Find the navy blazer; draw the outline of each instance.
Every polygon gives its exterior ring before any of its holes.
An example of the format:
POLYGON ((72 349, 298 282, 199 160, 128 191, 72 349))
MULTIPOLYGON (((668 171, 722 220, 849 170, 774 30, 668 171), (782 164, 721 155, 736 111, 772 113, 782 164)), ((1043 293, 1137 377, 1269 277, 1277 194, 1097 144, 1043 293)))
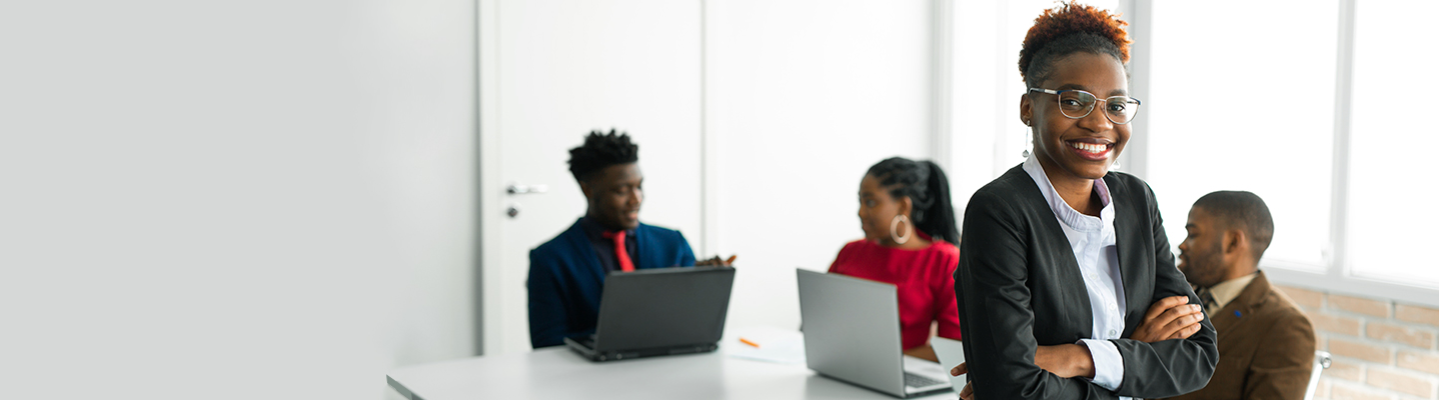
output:
MULTIPOLYGON (((565 337, 592 334, 596 326, 605 272, 580 222, 576 221, 569 229, 530 252, 530 267, 527 281, 530 337, 533 348, 561 345, 565 337)), ((678 231, 640 223, 634 232, 637 248, 636 268, 645 269, 695 265, 695 257, 686 239, 678 231)))
POLYGON ((977 191, 971 198, 963 220, 960 265, 955 274, 963 343, 976 398, 990 399, 1113 399, 1119 396, 1148 398, 1169 397, 1195 391, 1207 385, 1218 360, 1215 329, 1208 318, 1202 320, 1200 330, 1188 338, 1147 343, 1129 339, 1151 305, 1164 297, 1185 295, 1191 304, 1202 304, 1176 267, 1154 195, 1147 184, 1134 176, 1110 171, 1104 178, 1115 204, 1114 220, 1119 264, 1127 306, 1122 339, 1113 340, 1123 360, 1123 380, 1113 393, 1083 378, 1062 379, 1034 365, 1036 346, 1076 343, 1079 339, 1094 338, 1092 316, 1087 290, 1068 239, 1034 180, 1020 167, 1015 167, 977 191))

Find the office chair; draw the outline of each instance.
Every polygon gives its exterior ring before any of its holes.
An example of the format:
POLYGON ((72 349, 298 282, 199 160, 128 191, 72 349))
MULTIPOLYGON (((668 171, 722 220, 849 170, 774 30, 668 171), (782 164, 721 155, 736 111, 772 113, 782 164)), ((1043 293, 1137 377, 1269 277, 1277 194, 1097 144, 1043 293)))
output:
POLYGON ((1331 358, 1330 354, 1324 351, 1316 351, 1315 354, 1313 369, 1311 375, 1305 394, 1304 400, 1312 400, 1316 390, 1323 370, 1331 367, 1331 358))

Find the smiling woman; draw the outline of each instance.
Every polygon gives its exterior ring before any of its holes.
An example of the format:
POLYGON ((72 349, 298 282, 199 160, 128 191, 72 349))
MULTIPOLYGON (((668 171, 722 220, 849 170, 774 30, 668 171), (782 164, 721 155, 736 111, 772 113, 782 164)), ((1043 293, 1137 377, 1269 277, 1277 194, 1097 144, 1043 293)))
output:
POLYGON ((1134 119, 1141 101, 1128 97, 1128 41, 1123 21, 1092 7, 1069 3, 1044 12, 1027 34, 1018 67, 1029 89, 1020 102, 1020 118, 1035 138, 1030 158, 974 193, 966 210, 955 287, 966 354, 968 378, 973 383, 961 395, 982 398, 1052 398, 1167 397, 1191 392, 1205 386, 1218 360, 1213 326, 1199 313, 1199 301, 1175 266, 1152 190, 1139 178, 1109 170, 1132 136, 1128 123, 1134 119))

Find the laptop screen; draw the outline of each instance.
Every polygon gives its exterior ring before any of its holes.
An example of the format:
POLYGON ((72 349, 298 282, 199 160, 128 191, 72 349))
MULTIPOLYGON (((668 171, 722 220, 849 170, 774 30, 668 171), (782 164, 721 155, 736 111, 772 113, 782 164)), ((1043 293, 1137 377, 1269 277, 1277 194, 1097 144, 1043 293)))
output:
POLYGON ((899 323, 897 291, 894 285, 845 276, 799 269, 797 273, 806 356, 809 368, 822 374, 881 391, 902 395, 904 391, 902 348, 899 323))
POLYGON ((615 272, 607 276, 602 295, 596 334, 595 351, 618 351, 657 348, 719 342, 722 335, 735 271, 732 267, 684 267, 680 268, 644 269, 632 272, 615 272))

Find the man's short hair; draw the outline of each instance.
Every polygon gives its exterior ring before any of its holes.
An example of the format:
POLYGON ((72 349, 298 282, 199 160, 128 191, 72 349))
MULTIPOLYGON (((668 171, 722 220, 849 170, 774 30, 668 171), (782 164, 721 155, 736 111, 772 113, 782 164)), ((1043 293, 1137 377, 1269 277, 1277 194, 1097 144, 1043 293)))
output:
POLYGON ((607 134, 598 130, 591 131, 586 137, 583 145, 569 150, 570 156, 569 169, 577 181, 584 182, 588 180, 595 174, 610 166, 637 162, 638 145, 632 143, 630 137, 625 133, 613 129, 607 134))
POLYGON ((1256 261, 1260 259, 1272 240, 1274 229, 1272 216, 1266 204, 1259 196, 1247 191, 1216 191, 1203 196, 1194 203, 1193 207, 1200 208, 1213 218, 1221 230, 1236 229, 1243 230, 1249 238, 1251 250, 1256 261))

